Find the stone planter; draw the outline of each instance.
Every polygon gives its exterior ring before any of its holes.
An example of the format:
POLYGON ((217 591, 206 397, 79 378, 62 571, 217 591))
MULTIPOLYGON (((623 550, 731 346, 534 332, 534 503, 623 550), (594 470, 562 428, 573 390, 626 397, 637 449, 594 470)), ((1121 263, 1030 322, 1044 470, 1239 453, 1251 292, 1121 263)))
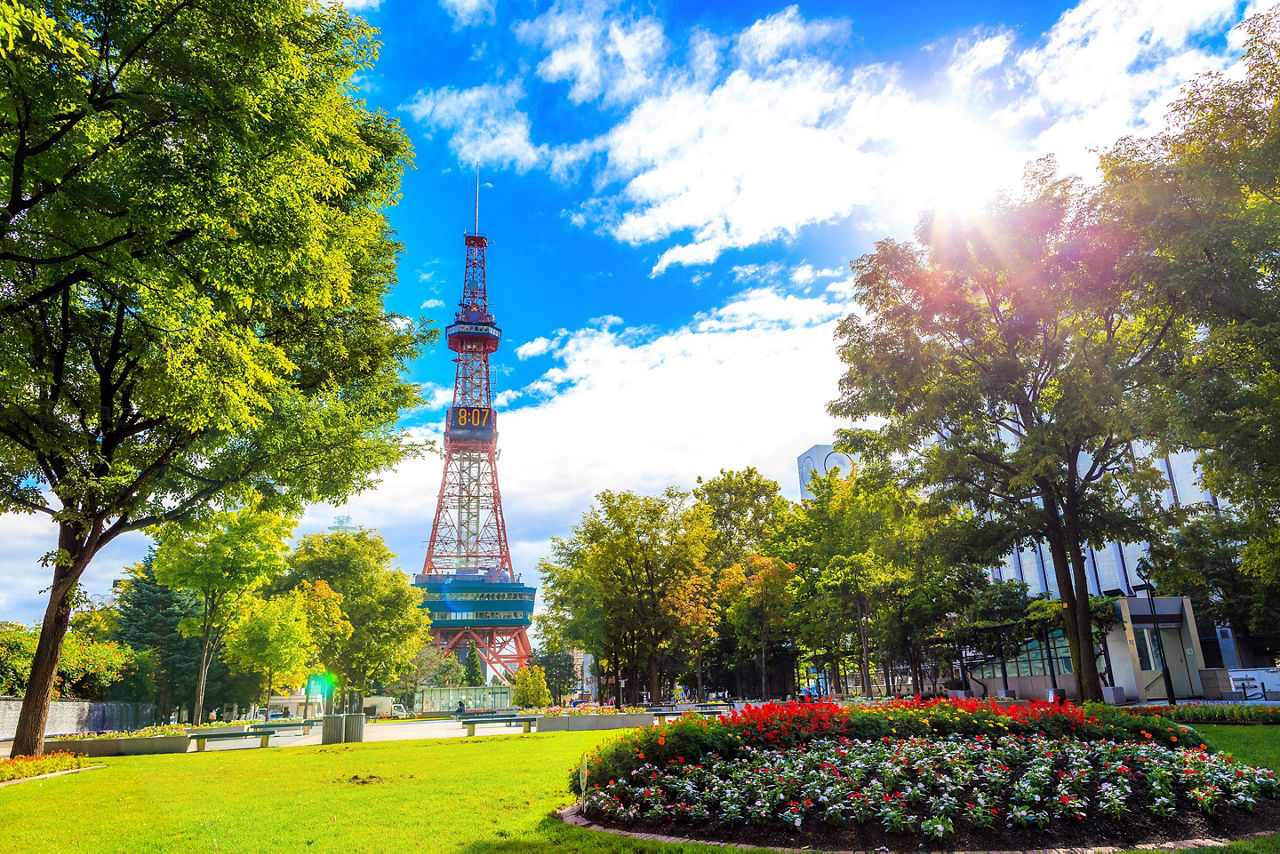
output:
POLYGON ((62 751, 81 754, 91 757, 102 757, 122 755, 139 755, 169 753, 186 753, 189 742, 188 736, 183 735, 131 738, 67 739, 47 739, 44 743, 45 752, 62 751))
POLYGON ((563 731, 567 731, 569 716, 562 715, 538 716, 536 727, 537 732, 563 731))

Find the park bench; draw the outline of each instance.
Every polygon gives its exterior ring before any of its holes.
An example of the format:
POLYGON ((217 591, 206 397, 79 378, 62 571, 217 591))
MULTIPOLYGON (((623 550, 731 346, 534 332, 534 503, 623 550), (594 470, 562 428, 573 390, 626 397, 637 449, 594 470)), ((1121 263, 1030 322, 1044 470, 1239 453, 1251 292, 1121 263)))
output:
POLYGON ((461 721, 462 725, 466 728, 468 737, 474 737, 476 725, 480 723, 505 723, 509 726, 516 723, 523 723, 523 733, 531 733, 531 724, 537 720, 537 716, 520 716, 512 714, 478 719, 470 719, 461 721))
POLYGON ((508 718, 516 716, 516 712, 487 711, 485 712, 467 712, 460 714, 453 714, 452 716, 455 720, 463 722, 470 720, 482 720, 480 721, 508 718))
POLYGON ((275 734, 275 730, 263 728, 241 733, 232 732, 206 733, 195 732, 189 735, 189 739, 197 742, 197 752, 205 752, 205 743, 209 740, 217 740, 251 738, 260 738, 260 746, 264 748, 268 746, 270 737, 275 734))
POLYGON ((268 729, 277 731, 282 730, 300 730, 303 736, 309 735, 313 722, 309 720, 300 722, 295 721, 286 723, 282 722, 277 722, 268 724, 262 723, 249 724, 249 731, 256 731, 268 729))

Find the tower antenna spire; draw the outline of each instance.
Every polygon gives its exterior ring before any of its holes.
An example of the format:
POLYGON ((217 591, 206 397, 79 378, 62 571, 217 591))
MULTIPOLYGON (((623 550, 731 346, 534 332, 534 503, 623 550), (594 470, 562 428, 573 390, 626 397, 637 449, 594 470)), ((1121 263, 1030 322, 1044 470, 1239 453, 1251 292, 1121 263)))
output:
POLYGON ((479 171, 478 160, 475 164, 476 178, 475 203, 475 229, 474 233, 478 235, 479 199, 480 186, 479 175, 479 171))

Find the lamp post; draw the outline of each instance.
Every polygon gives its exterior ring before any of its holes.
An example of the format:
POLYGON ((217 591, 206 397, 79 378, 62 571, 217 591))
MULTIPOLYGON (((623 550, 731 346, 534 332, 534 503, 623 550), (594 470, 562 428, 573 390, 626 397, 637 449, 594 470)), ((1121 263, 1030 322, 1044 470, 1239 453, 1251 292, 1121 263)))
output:
POLYGON ((1149 578, 1139 565, 1135 571, 1144 584, 1152 620, 1152 630, 1156 640, 1157 651, 1160 657, 1161 669, 1168 705, 1177 705, 1172 682, 1171 673, 1165 652, 1154 602, 1153 587, 1149 578))

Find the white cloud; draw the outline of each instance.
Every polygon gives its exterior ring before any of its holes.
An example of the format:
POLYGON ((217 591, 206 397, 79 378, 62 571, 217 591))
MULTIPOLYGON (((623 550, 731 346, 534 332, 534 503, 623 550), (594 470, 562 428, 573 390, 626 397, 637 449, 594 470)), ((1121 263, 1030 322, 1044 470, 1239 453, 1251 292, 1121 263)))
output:
POLYGON ((674 52, 659 20, 620 13, 601 0, 561 0, 537 17, 514 26, 521 41, 541 51, 535 73, 582 110, 596 103, 608 129, 595 135, 534 143, 530 119, 516 108, 524 93, 519 81, 424 94, 409 108, 429 132, 446 132, 459 159, 482 158, 522 170, 538 166, 562 181, 590 178, 593 194, 565 216, 632 245, 658 245, 654 276, 676 265, 706 265, 732 250, 789 239, 811 225, 848 221, 857 229, 905 234, 923 209, 933 206, 966 209, 1019 180, 1025 161, 1053 152, 1067 171, 1093 175, 1096 151, 1124 134, 1158 131, 1177 88, 1200 71, 1230 67, 1239 38, 1224 49, 1220 37, 1237 15, 1237 0, 1166 3, 1158 0, 1083 0, 1038 37, 995 24, 927 47, 905 65, 852 63, 846 45, 858 36, 849 20, 806 20, 794 5, 734 33, 716 34, 698 26, 686 33, 684 51, 674 52))
POLYGON ((449 134, 449 147, 461 162, 503 167, 511 167, 522 173, 548 157, 546 147, 533 145, 530 138, 530 120, 516 106, 525 95, 519 81, 512 81, 502 86, 487 84, 463 90, 446 87, 432 91, 420 90, 412 101, 401 106, 423 127, 428 137, 441 129, 449 134))
POLYGON ((376 11, 380 6, 382 0, 341 0, 341 5, 345 7, 348 11, 358 12, 365 11, 376 11))
POLYGON ((440 0, 440 5, 450 16, 457 27, 493 23, 496 0, 440 0))
POLYGON ((446 304, 441 299, 429 299, 420 304, 420 309, 433 309, 442 307, 446 304))
POLYGON ((543 355, 549 352, 555 347, 559 340, 558 338, 554 340, 546 337, 539 337, 518 346, 515 351, 518 359, 523 360, 543 355))
POLYGON ((830 41, 847 39, 852 25, 848 20, 804 21, 797 6, 792 5, 781 12, 756 22, 738 36, 733 51, 736 58, 744 65, 756 65, 767 66, 796 51, 830 41))
POLYGON ((547 56, 537 65, 537 75, 547 82, 570 82, 568 97, 575 104, 602 98, 607 104, 630 100, 651 87, 668 49, 662 25, 657 19, 650 17, 627 19, 598 0, 582 2, 557 2, 535 19, 517 24, 516 32, 521 41, 547 51, 547 56))
POLYGON ((958 90, 975 85, 976 79, 1002 64, 1008 56, 1014 44, 1014 33, 1004 30, 994 35, 977 37, 972 40, 963 40, 955 44, 953 59, 944 72, 952 85, 958 90))
MULTIPOLYGON (((500 485, 515 565, 530 581, 537 558, 546 555, 546 538, 566 535, 599 490, 630 489, 652 493, 670 484, 692 487, 697 477, 752 465, 779 482, 788 496, 798 496, 795 455, 816 442, 829 441, 838 423, 824 411, 842 369, 831 343, 835 320, 849 311, 849 304, 831 296, 802 298, 773 287, 755 287, 676 329, 661 333, 628 328, 620 318, 606 317, 588 327, 568 332, 552 354, 557 364, 529 387, 501 392, 495 402, 501 407, 514 400, 530 401, 526 406, 498 412, 500 485)), ((431 457, 402 464, 374 490, 350 500, 344 509, 357 524, 375 524, 401 551, 404 566, 414 572, 424 558, 441 470, 440 459, 431 457)), ((299 528, 318 530, 330 524, 333 508, 317 508, 299 528)))
POLYGON ((848 268, 833 268, 817 269, 808 263, 804 263, 792 270, 789 279, 797 285, 806 285, 817 279, 831 279, 846 275, 848 268))

